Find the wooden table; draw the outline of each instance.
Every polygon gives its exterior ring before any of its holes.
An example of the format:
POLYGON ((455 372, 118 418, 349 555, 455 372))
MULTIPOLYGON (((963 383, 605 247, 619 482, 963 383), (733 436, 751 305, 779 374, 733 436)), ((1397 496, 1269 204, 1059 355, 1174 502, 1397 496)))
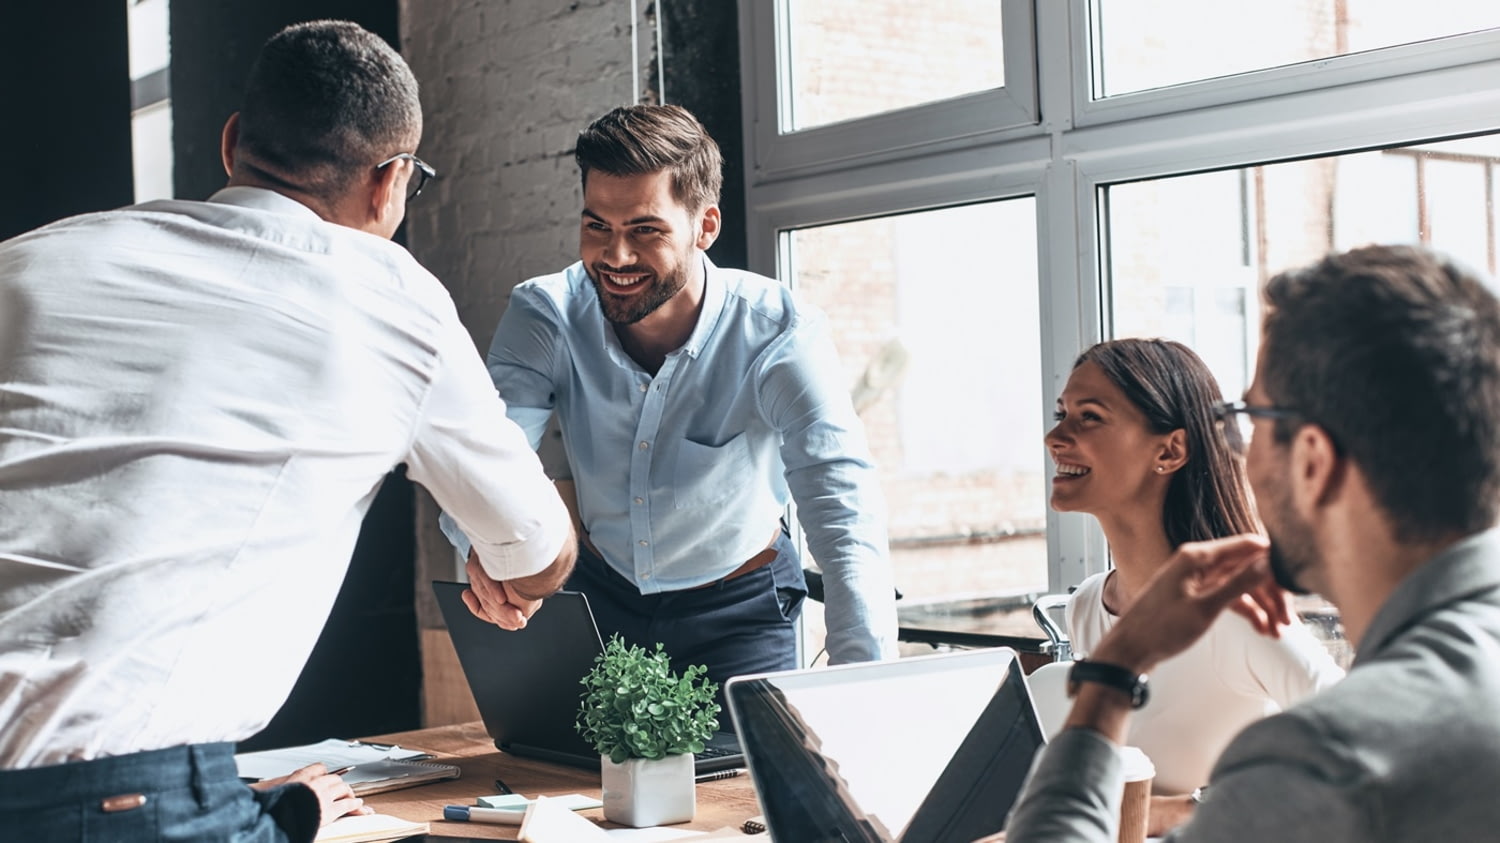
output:
MULTIPOLYGON (((458 765, 462 771, 461 778, 368 796, 365 802, 381 813, 430 823, 430 835, 505 840, 516 840, 517 826, 443 820, 443 806, 450 804, 474 805, 477 796, 496 794, 494 780, 499 777, 516 792, 528 796, 579 793, 597 798, 601 796, 600 773, 512 756, 498 751, 481 722, 476 722, 368 737, 373 742, 388 743, 433 754, 434 760, 458 765)), ((748 773, 736 777, 697 784, 697 812, 694 821, 673 827, 713 831, 726 827, 739 828, 746 819, 761 813, 748 773)), ((602 808, 580 812, 606 827, 617 827, 604 821, 602 808)))

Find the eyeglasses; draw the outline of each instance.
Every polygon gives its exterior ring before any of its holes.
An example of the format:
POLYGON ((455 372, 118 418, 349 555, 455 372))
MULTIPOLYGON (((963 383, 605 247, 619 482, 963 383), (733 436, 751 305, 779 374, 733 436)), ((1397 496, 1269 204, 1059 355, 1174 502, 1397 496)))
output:
POLYGON ((435 169, 412 153, 402 152, 374 166, 376 170, 381 169, 399 160, 409 160, 414 164, 415 172, 408 183, 407 200, 415 199, 422 191, 429 179, 435 178, 437 174, 435 169))
POLYGON ((1243 401, 1220 402, 1212 408, 1217 427, 1225 437, 1232 450, 1241 455, 1245 453, 1253 433, 1253 418, 1276 419, 1302 418, 1302 414, 1297 410, 1272 406, 1262 406, 1252 405, 1243 401))

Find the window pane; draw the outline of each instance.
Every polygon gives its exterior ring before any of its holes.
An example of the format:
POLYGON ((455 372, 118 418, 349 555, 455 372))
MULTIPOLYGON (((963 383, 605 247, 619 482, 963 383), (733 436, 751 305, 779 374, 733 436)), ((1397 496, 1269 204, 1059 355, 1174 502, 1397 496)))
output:
POLYGON ((1460 0, 1264 0, 1254 3, 1207 3, 1200 0, 1094 0, 1095 96, 1110 96, 1499 27, 1500 3, 1460 0))
POLYGON ((785 105, 784 131, 795 131, 1002 87, 1004 83, 1001 14, 1001 0, 951 0, 941 3, 915 3, 886 0, 785 0, 785 48, 790 99, 785 105))
MULTIPOLYGON (((1034 200, 1024 198, 798 230, 786 235, 795 290, 828 314, 856 404, 867 429, 889 507, 892 554, 903 617, 933 605, 966 599, 979 615, 1001 604, 1030 605, 1022 596, 1045 591, 1047 584, 1038 294, 1034 200), (934 249, 936 243, 985 244, 983 249, 934 249)), ((1037 636, 1039 632, 1027 613, 1018 630, 970 629, 1037 636)))
MULTIPOLYGON (((1252 375, 1259 336, 1259 288, 1275 272, 1314 260, 1329 252, 1373 242, 1427 244, 1493 277, 1496 270, 1496 230, 1493 185, 1500 158, 1500 136, 1473 138, 1110 186, 1104 189, 1114 336, 1162 336, 1188 343, 1210 365, 1227 397, 1242 395, 1252 375)), ((1321 618, 1321 632, 1331 629, 1328 606, 1309 601, 1300 608, 1321 618)))

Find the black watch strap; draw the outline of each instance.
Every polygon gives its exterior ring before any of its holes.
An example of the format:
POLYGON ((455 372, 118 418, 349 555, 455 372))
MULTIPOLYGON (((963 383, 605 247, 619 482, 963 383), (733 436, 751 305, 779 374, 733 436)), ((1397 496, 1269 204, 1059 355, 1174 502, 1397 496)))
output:
POLYGON ((1080 659, 1074 662, 1069 674, 1069 681, 1072 686, 1085 682, 1094 682, 1121 691, 1130 697, 1132 708, 1141 708, 1149 700, 1149 695, 1146 675, 1136 673, 1122 666, 1104 662, 1097 662, 1080 659))

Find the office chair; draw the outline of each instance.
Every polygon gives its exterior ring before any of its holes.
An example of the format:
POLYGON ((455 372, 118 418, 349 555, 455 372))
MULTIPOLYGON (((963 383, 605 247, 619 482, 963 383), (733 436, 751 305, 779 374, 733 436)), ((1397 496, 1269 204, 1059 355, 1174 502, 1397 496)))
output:
POLYGON ((1068 673, 1071 667, 1071 661, 1055 661, 1038 667, 1025 677, 1044 733, 1049 741, 1060 731, 1068 716, 1072 703, 1067 693, 1068 673))
POLYGON ((1070 639, 1066 631, 1059 625, 1050 612, 1064 608, 1069 600, 1070 594, 1046 594, 1035 600, 1032 609, 1033 618, 1047 637, 1048 641, 1044 646, 1046 652, 1050 655, 1053 662, 1069 662, 1072 658, 1070 639))

